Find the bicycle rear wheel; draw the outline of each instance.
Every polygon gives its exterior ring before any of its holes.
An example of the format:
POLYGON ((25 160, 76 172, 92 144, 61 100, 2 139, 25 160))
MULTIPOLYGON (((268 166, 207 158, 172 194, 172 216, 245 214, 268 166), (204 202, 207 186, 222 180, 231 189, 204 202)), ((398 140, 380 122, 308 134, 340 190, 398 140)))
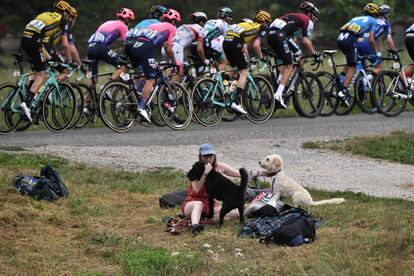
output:
POLYGON ((253 78, 254 84, 249 79, 243 92, 243 96, 242 98, 244 107, 246 108, 247 113, 246 117, 252 122, 257 124, 266 122, 273 115, 274 107, 275 107, 274 92, 272 86, 268 80, 264 77, 259 75, 254 75, 253 78))
POLYGON ((158 96, 158 104, 159 112, 166 125, 175 130, 180 130, 186 128, 190 124, 192 117, 192 109, 191 98, 188 92, 180 83, 173 81, 169 81, 161 86, 158 96))
POLYGON ((137 111, 138 102, 135 96, 130 90, 128 86, 121 82, 111 82, 104 87, 100 95, 99 102, 99 108, 102 119, 105 125, 113 131, 121 133, 129 131, 136 123, 137 111))
POLYGON ((294 107, 298 114, 304 117, 311 118, 317 117, 320 113, 323 107, 324 101, 324 97, 323 88, 321 83, 316 75, 310 72, 302 72, 299 77, 295 85, 295 88, 293 92, 293 101, 294 107))
MULTIPOLYGON (((355 86, 354 84, 356 102, 361 111, 367 114, 372 114, 377 113, 377 109, 373 103, 372 104, 372 99, 371 94, 373 93, 372 90, 372 81, 370 84, 369 81, 361 72, 357 77, 355 81, 355 86)), ((371 72, 366 71, 367 75, 368 73, 375 77, 375 73, 371 71, 371 72)))
POLYGON ((97 100, 93 94, 92 90, 88 85, 84 84, 77 84, 78 87, 82 90, 83 104, 83 109, 78 111, 81 115, 79 119, 79 120, 75 126, 75 128, 81 128, 85 126, 95 118, 97 110, 98 110, 97 104, 97 100))
POLYGON ((5 83, 0 86, 0 134, 7 134, 13 132, 18 126, 23 116, 20 110, 19 106, 23 99, 24 98, 21 91, 17 85, 10 83, 5 83))
POLYGON ((337 90, 336 85, 335 78, 332 74, 325 71, 321 71, 316 73, 316 75, 319 79, 321 83, 322 87, 322 90, 324 94, 324 103, 321 110, 320 115, 321 116, 326 117, 332 115, 339 104, 339 100, 337 96, 337 90))
POLYGON ((216 81, 210 78, 205 78, 198 81, 195 86, 192 92, 191 100, 193 107, 193 114, 197 121, 204 126, 210 127, 218 124, 223 117, 225 102, 225 96, 222 90, 219 86, 216 81))
POLYGON ((82 88, 76 83, 68 83, 72 86, 73 90, 76 100, 76 111, 74 115, 74 117, 71 124, 68 127, 68 129, 76 127, 76 126, 80 120, 83 114, 84 104, 84 98, 82 88))
POLYGON ((72 123, 76 112, 76 97, 72 87, 66 83, 58 83, 59 87, 52 86, 47 92, 43 100, 42 107, 42 118, 44 122, 46 127, 53 132, 59 132, 63 131, 69 127, 72 123))
POLYGON ((396 116, 402 113, 406 106, 408 97, 408 90, 404 81, 400 77, 398 73, 394 71, 383 71, 378 74, 374 80, 373 85, 373 92, 371 95, 371 100, 375 105, 380 113, 388 117, 396 116))

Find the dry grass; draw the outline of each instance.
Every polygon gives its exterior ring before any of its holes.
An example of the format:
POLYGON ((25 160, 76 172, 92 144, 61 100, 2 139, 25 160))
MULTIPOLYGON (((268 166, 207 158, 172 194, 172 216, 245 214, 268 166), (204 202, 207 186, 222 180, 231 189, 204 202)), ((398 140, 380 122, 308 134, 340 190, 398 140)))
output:
POLYGON ((103 170, 78 164, 69 164, 65 161, 44 156, 12 155, 0 154, 0 186, 2 190, 0 197, 0 275, 64 275, 102 273, 106 275, 121 274, 148 275, 137 271, 152 271, 152 275, 286 275, 309 274, 314 275, 351 274, 358 275, 414 273, 414 248, 413 219, 414 203, 401 200, 378 199, 359 194, 310 191, 317 199, 340 196, 346 197, 347 203, 337 206, 324 206, 312 208, 311 212, 324 219, 324 226, 317 231, 317 239, 315 243, 296 248, 279 247, 274 245, 266 246, 253 239, 243 239, 236 237, 239 227, 236 221, 228 221, 222 229, 209 225, 204 232, 195 238, 188 232, 176 237, 166 232, 160 218, 178 214, 178 209, 161 210, 158 206, 158 197, 164 193, 186 185, 185 177, 180 173, 164 170, 139 174, 103 170), (12 177, 19 172, 37 174, 41 166, 49 162, 59 170, 71 193, 70 198, 53 203, 37 201, 18 195, 11 187, 12 177), (235 248, 241 248, 243 257, 235 256, 235 248), (156 270, 160 267, 166 269, 172 264, 172 270, 156 270), (179 257, 171 257, 172 252, 179 252, 179 257), (204 248, 203 244, 209 244, 211 248, 204 248))

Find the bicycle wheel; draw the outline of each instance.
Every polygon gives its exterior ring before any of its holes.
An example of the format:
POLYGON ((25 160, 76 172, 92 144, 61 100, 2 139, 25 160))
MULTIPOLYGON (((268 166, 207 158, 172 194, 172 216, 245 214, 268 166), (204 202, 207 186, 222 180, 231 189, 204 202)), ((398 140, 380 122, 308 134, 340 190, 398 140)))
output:
POLYGON ((58 83, 58 87, 53 86, 47 91, 42 103, 42 111, 41 115, 46 127, 53 132, 59 132, 63 131, 69 127, 72 123, 76 112, 76 98, 73 89, 69 84, 65 83, 58 83))
POLYGON ((195 86, 192 92, 191 100, 193 107, 193 114, 197 121, 204 126, 210 127, 218 124, 223 117, 225 102, 225 96, 222 90, 219 86, 216 81, 210 78, 205 78, 198 81, 195 86))
POLYGON ((407 88, 404 81, 400 77, 398 73, 394 71, 383 71, 378 74, 374 80, 373 85, 373 92, 371 95, 371 100, 376 107, 380 113, 388 117, 398 116, 404 110, 407 103, 408 94, 407 92, 407 88))
POLYGON ((311 118, 317 117, 320 113, 323 107, 324 101, 324 97, 323 88, 321 83, 316 75, 310 72, 302 72, 296 82, 295 87, 293 93, 293 101, 294 107, 298 114, 304 117, 311 118))
POLYGON ((265 77, 258 75, 253 75, 253 83, 249 78, 243 93, 242 98, 243 104, 247 112, 246 117, 252 122, 257 124, 266 122, 273 114, 274 108, 275 107, 274 92, 272 87, 270 83, 265 77))
MULTIPOLYGON (((158 102, 158 99, 160 95, 160 93, 156 93, 153 97, 151 102, 149 104, 150 106, 151 116, 150 118, 153 125, 160 127, 165 127, 166 125, 166 124, 162 117, 161 118, 160 110, 158 102)), ((150 125, 145 125, 148 126, 150 125)))
POLYGON ((188 92, 180 83, 173 81, 169 81, 162 85, 159 92, 158 97, 158 104, 159 112, 166 125, 175 130, 180 130, 186 128, 190 124, 192 117, 192 109, 191 98, 188 92))
POLYGON ((339 104, 339 100, 337 96, 337 89, 336 85, 335 78, 332 74, 325 71, 321 71, 316 73, 316 75, 319 79, 321 83, 323 92, 324 92, 324 102, 320 115, 324 117, 326 117, 332 115, 339 104))
POLYGON ((21 91, 16 84, 9 83, 5 83, 0 86, 0 134, 7 134, 13 132, 18 126, 21 121, 23 116, 20 110, 19 106, 23 99, 24 98, 21 91))
POLYGON ((350 86, 349 89, 349 98, 347 99, 347 103, 341 98, 338 96, 339 90, 338 88, 337 92, 338 91, 336 94, 338 101, 339 102, 334 112, 339 116, 343 116, 347 115, 351 113, 356 104, 355 91, 355 86, 352 88, 354 88, 352 91, 350 86))
POLYGON ((81 89, 82 93, 83 101, 83 106, 82 110, 77 111, 81 114, 79 119, 75 126, 75 128, 82 128, 85 126, 95 118, 97 110, 98 110, 97 105, 97 100, 93 94, 92 90, 88 85, 84 84, 77 84, 77 86, 81 89))
POLYGON ((241 114, 237 112, 230 107, 226 107, 224 110, 223 114, 222 121, 226 122, 230 122, 234 121, 240 117, 241 115, 241 114))
MULTIPOLYGON (((377 113, 377 109, 374 104, 373 104, 371 99, 372 89, 372 81, 370 84, 369 81, 361 72, 357 77, 354 85, 356 102, 361 111, 367 114, 372 114, 377 113)), ((370 71, 365 73, 370 74, 374 77, 375 77, 375 73, 370 71)))
POLYGON ((74 117, 71 124, 68 127, 68 129, 76 127, 76 126, 80 120, 83 114, 84 104, 84 98, 82 88, 76 83, 68 83, 72 86, 73 90, 76 100, 76 111, 74 115, 74 117))
POLYGON ((122 133, 130 130, 134 126, 136 122, 138 101, 131 91, 129 87, 123 83, 119 82, 112 82, 105 86, 100 95, 99 102, 99 108, 102 120, 107 127, 116 132, 122 133))

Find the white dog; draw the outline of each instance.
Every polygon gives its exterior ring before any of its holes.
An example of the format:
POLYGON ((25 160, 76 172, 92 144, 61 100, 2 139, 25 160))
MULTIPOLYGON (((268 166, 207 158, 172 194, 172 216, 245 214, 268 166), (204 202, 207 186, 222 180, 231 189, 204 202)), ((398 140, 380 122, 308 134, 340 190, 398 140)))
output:
POLYGON ((260 161, 259 164, 265 171, 266 176, 272 177, 272 193, 274 193, 278 199, 281 197, 292 197, 292 202, 294 207, 298 207, 315 206, 327 204, 340 204, 346 201, 344 198, 337 198, 326 200, 314 201, 308 191, 303 187, 285 174, 282 169, 283 167, 283 159, 278 155, 275 154, 266 156, 264 160, 260 161))

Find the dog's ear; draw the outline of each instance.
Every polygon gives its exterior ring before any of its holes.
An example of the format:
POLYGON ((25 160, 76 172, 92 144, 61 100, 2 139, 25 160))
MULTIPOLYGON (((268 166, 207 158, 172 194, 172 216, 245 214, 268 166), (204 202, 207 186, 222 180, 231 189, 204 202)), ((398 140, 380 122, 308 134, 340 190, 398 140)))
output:
POLYGON ((282 160, 280 156, 276 155, 274 155, 273 158, 274 167, 277 171, 278 170, 282 169, 282 160))
POLYGON ((204 166, 202 162, 198 162, 194 164, 192 168, 187 174, 187 178, 191 181, 199 180, 204 172, 205 167, 204 166))

